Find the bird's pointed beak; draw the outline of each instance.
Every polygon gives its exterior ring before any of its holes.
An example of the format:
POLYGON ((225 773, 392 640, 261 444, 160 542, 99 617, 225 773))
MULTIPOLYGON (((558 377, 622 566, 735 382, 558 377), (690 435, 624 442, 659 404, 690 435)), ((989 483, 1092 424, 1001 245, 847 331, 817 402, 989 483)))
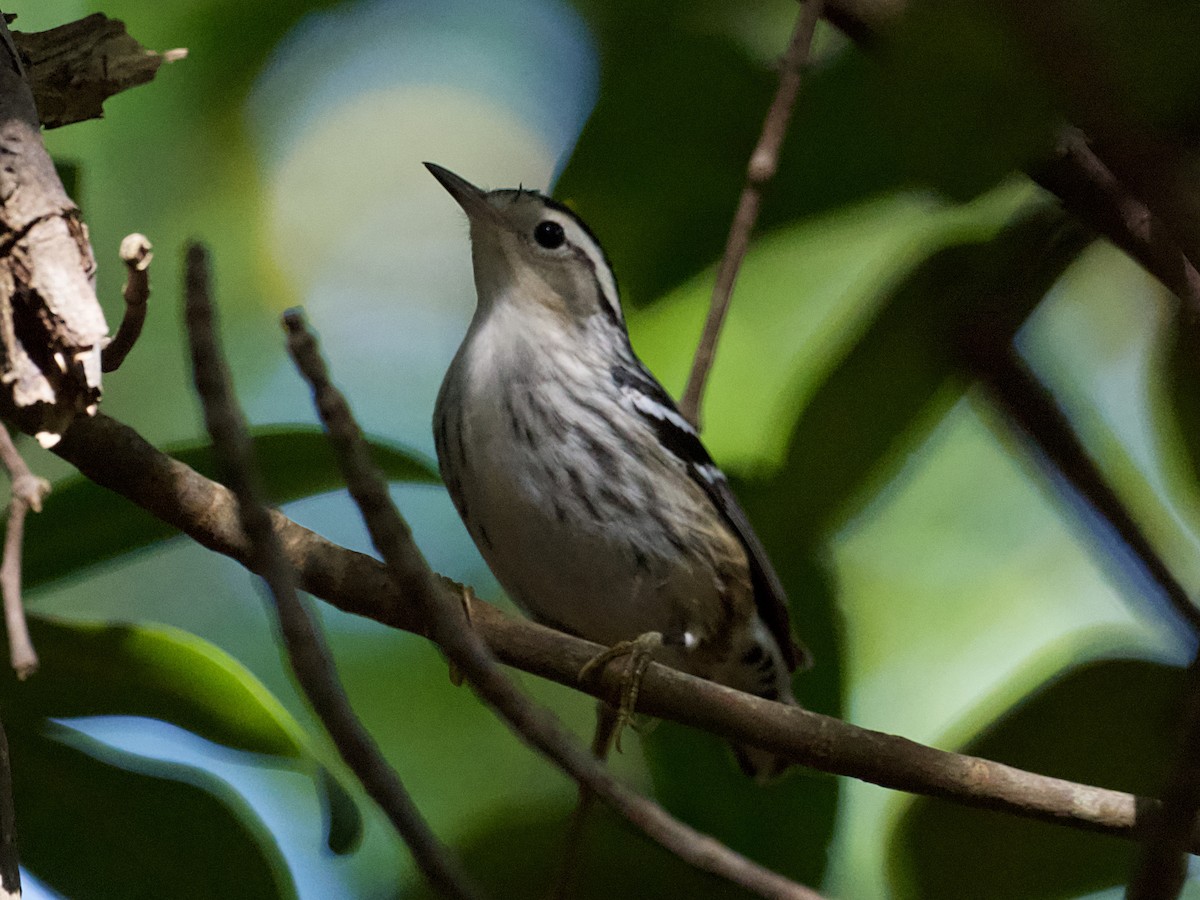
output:
POLYGON ((451 171, 435 163, 425 162, 425 166, 462 208, 469 218, 474 220, 482 216, 492 219, 497 218, 497 212, 487 200, 485 192, 451 171))

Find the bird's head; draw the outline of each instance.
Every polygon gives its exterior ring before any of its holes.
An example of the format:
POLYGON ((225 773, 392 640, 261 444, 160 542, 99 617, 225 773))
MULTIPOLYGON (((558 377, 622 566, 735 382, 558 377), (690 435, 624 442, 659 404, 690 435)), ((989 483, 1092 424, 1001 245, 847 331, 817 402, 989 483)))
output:
POLYGON ((544 308, 578 323, 600 314, 622 328, 623 320, 615 278, 599 242, 584 222, 567 207, 537 192, 520 188, 483 191, 449 170, 432 163, 424 164, 459 204, 469 219, 475 281, 481 310, 505 302, 544 308))

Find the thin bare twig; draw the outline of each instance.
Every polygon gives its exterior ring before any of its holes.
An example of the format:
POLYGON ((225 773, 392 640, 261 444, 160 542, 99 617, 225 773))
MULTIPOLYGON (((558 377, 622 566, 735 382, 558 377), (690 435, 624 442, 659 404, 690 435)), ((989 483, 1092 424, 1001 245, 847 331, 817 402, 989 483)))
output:
POLYGON ((149 294, 148 269, 153 257, 152 246, 143 234, 135 233, 125 237, 120 246, 120 257, 126 268, 126 281, 122 291, 125 307, 123 318, 116 335, 102 352, 102 370, 107 373, 118 369, 140 336, 146 316, 149 294))
POLYGON ((716 347, 742 261, 748 249, 751 235, 759 215, 764 187, 777 172, 779 153, 789 125, 803 74, 809 63, 812 37, 824 7, 824 0, 803 0, 800 12, 782 63, 778 87, 767 112, 762 131, 748 162, 746 179, 717 271, 709 312, 680 404, 681 413, 699 429, 701 403, 706 382, 714 360, 716 347))
POLYGON ((186 294, 186 317, 192 353, 195 385, 203 405, 207 427, 238 504, 240 522, 250 546, 254 569, 264 578, 274 599, 282 638, 294 676, 345 761, 406 842, 423 874, 443 896, 468 900, 481 896, 459 865, 431 831, 394 771, 389 767, 375 743, 352 710, 319 629, 297 595, 292 570, 285 559, 264 500, 245 422, 233 395, 230 377, 218 344, 209 290, 207 255, 203 248, 193 244, 187 249, 186 294))
POLYGON ((1128 253, 1181 300, 1190 317, 1200 319, 1200 275, 1167 228, 1145 203, 1120 182, 1094 152, 1083 134, 1077 129, 1068 127, 1060 134, 1057 157, 1030 172, 1034 180, 1060 197, 1069 210, 1128 253))
POLYGON ((6 732, 2 723, 0 723, 0 898, 7 900, 18 900, 21 896, 21 886, 17 840, 15 804, 13 790, 10 755, 6 732))
POLYGON ((583 748, 549 711, 531 702, 504 673, 477 632, 467 624, 459 603, 448 600, 445 588, 430 569, 413 540, 409 529, 392 503, 385 483, 371 462, 364 440, 342 395, 332 385, 313 338, 297 311, 285 314, 289 351, 313 390, 316 403, 347 486, 361 512, 373 542, 397 588, 413 603, 435 642, 457 666, 479 696, 495 710, 515 732, 659 844, 689 864, 730 881, 762 897, 816 900, 820 895, 758 864, 677 820, 658 805, 622 784, 583 748))
POLYGON ((22 557, 24 541, 24 520, 28 511, 40 512, 44 500, 52 488, 47 480, 34 475, 16 447, 6 428, 0 425, 0 462, 9 474, 11 482, 11 498, 4 542, 3 560, 0 564, 0 590, 2 594, 11 665, 20 679, 24 680, 37 671, 39 660, 30 637, 25 616, 22 592, 22 557))
MULTIPOLYGON (((805 710, 767 701, 654 663, 647 670, 639 692, 639 707, 645 714, 702 729, 734 743, 758 746, 816 770, 851 777, 892 789, 1128 839, 1142 836, 1147 818, 1159 805, 1156 800, 1033 773, 984 759, 944 751, 805 710)), ((96 483, 117 492, 210 549, 233 558, 252 570, 257 563, 239 521, 236 501, 230 491, 153 447, 131 428, 104 415, 77 419, 54 452, 96 483)), ((273 510, 271 516, 282 550, 301 588, 344 611, 422 635, 426 626, 408 596, 376 559, 338 546, 273 510)), ((578 671, 604 647, 505 614, 487 603, 473 599, 471 626, 503 663, 610 701, 620 698, 620 673, 606 669, 596 682, 580 685, 578 671)), ((461 591, 447 579, 442 582, 446 603, 460 604, 461 591)), ((1192 833, 1189 849, 1200 853, 1200 828, 1192 833)))

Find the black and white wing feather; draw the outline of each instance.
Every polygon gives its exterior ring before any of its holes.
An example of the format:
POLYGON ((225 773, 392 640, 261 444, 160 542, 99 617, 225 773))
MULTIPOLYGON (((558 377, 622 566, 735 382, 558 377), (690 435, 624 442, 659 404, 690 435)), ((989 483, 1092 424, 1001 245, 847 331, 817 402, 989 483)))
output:
POLYGON ((791 630, 786 593, 746 515, 724 476, 702 444, 696 431, 682 415, 669 395, 648 370, 636 360, 630 364, 614 366, 612 370, 614 381, 630 400, 634 408, 654 430, 662 446, 685 463, 689 474, 703 489, 746 549, 757 611, 780 647, 789 671, 810 665, 808 652, 796 640, 791 630))

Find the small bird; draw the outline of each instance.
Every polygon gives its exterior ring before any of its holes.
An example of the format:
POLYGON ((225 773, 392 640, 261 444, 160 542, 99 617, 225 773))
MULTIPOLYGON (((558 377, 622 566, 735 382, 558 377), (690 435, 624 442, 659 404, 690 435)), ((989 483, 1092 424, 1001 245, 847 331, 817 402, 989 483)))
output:
MULTIPOLYGON (((501 586, 527 614, 547 626, 616 648, 596 659, 648 649, 663 664, 766 698, 795 705, 789 676, 808 656, 792 635, 784 589, 726 480, 668 394, 635 354, 630 344, 613 272, 596 237, 578 215, 545 195, 522 188, 484 192, 440 165, 425 165, 468 215, 477 309, 440 389, 432 422, 441 474, 459 514, 501 586)), ((733 747, 744 771, 763 780, 781 772, 788 762, 758 748, 733 747)))

